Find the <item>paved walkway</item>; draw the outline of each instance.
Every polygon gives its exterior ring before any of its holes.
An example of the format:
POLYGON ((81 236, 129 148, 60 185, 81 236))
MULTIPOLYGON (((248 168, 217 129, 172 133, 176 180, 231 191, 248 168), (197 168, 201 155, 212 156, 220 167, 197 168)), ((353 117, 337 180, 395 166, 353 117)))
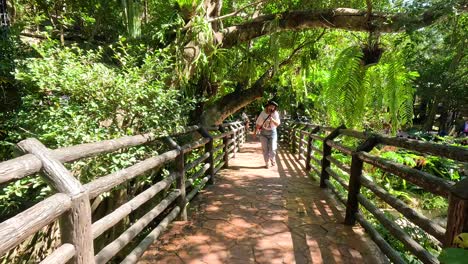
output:
POLYGON ((198 263, 212 264, 221 263, 237 263, 242 264, 259 263, 382 263, 383 256, 359 226, 351 227, 343 225, 344 215, 344 208, 339 206, 330 193, 319 188, 317 182, 306 177, 299 163, 286 151, 280 148, 277 160, 277 166, 269 169, 265 169, 258 142, 245 143, 235 159, 230 160, 230 169, 221 171, 217 178, 216 184, 208 187, 194 199, 190 207, 188 222, 175 222, 144 255, 139 263, 187 263, 191 264, 198 263))

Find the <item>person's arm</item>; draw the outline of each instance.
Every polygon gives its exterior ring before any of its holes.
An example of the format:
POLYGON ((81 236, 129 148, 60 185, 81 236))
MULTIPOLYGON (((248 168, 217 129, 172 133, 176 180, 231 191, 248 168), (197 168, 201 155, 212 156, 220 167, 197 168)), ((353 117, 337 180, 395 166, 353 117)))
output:
POLYGON ((258 134, 258 131, 260 128, 259 122, 260 123, 262 122, 261 113, 260 114, 257 118, 255 124, 254 134, 253 135, 255 139, 257 132, 258 134))
POLYGON ((274 111, 276 112, 270 117, 272 122, 275 126, 279 126, 281 122, 280 121, 279 115, 278 112, 274 111))

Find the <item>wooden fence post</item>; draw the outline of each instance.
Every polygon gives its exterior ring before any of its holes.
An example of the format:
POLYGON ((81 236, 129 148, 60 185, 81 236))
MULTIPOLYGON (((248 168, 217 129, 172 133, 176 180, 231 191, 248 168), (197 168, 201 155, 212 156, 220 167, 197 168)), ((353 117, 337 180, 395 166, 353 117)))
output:
POLYGON ((243 144, 245 143, 247 139, 248 131, 246 130, 246 126, 241 124, 241 125, 243 132, 243 144))
POLYGON ((287 136, 286 134, 287 140, 287 142, 288 144, 290 150, 292 146, 292 128, 293 124, 291 122, 288 126, 287 131, 287 136))
POLYGON ((298 155, 298 159, 300 162, 301 158, 302 150, 303 142, 302 142, 304 138, 304 134, 302 133, 302 129, 299 128, 298 130, 299 132, 299 138, 298 155))
POLYGON ((326 169, 330 167, 330 162, 326 157, 331 154, 331 147, 326 144, 327 140, 332 140, 338 136, 339 136, 340 132, 338 131, 341 129, 345 129, 345 125, 341 125, 341 126, 332 131, 324 140, 323 143, 323 148, 322 167, 320 179, 320 187, 322 188, 326 188, 327 186, 325 182, 325 180, 329 180, 329 174, 326 169))
POLYGON ((313 138, 309 135, 317 133, 320 129, 320 127, 318 126, 316 126, 309 132, 307 144, 306 164, 306 172, 310 172, 311 168, 310 162, 311 160, 313 138))
POLYGON ((42 163, 42 168, 45 172, 46 180, 56 191, 66 194, 71 198, 72 205, 70 210, 60 219, 61 239, 62 244, 72 244, 75 248, 75 254, 70 263, 79 264, 91 264, 95 263, 93 241, 91 217, 91 208, 89 198, 89 194, 79 181, 67 170, 61 162, 55 159, 50 155, 50 151, 40 142, 36 139, 31 138, 18 143, 18 146, 24 151, 35 155, 42 163))
MULTIPOLYGON (((244 128, 240 122, 238 125, 238 129, 240 134, 239 141, 239 148, 241 148, 243 145, 245 136, 245 132, 244 128)), ((240 149, 238 150, 240 151, 240 149)))
POLYGON ((234 126, 230 125, 230 129, 234 131, 233 134, 232 138, 233 142, 233 158, 237 157, 236 156, 237 148, 238 144, 237 146, 237 141, 238 135, 237 130, 234 126))
POLYGON ((177 203, 180 208, 179 220, 183 221, 187 221, 187 211, 186 204, 187 206, 186 191, 186 187, 185 183, 186 179, 185 174, 185 163, 184 154, 180 146, 169 136, 164 138, 170 147, 178 150, 178 154, 175 160, 175 167, 177 175, 176 182, 176 188, 180 190, 180 195, 177 200, 177 203))
POLYGON ((208 156, 207 162, 210 166, 210 167, 205 174, 206 176, 206 174, 211 176, 207 183, 210 184, 214 184, 215 182, 215 177, 214 173, 215 169, 213 147, 213 138, 205 128, 201 127, 198 131, 204 138, 208 138, 209 142, 205 144, 205 153, 209 153, 209 158, 208 156))
MULTIPOLYGON (((229 166, 229 151, 228 153, 229 147, 228 145, 229 141, 229 137, 231 137, 227 135, 222 138, 223 144, 223 159, 224 163, 223 168, 228 168, 229 166)), ((225 133, 226 131, 224 127, 220 125, 219 128, 219 129, 221 133, 225 133)))
POLYGON ((447 224, 444 247, 452 247, 454 238, 459 234, 468 232, 468 178, 456 183, 451 189, 449 197, 449 204, 447 224))
POLYGON ((374 146, 378 144, 378 141, 376 137, 370 137, 365 141, 357 147, 356 151, 354 151, 352 155, 351 168, 350 178, 349 183, 348 196, 346 208, 345 225, 354 225, 356 221, 355 215, 358 211, 359 207, 358 196, 360 192, 363 163, 363 161, 358 157, 358 153, 363 151, 368 152, 373 149, 374 146))
MULTIPOLYGON (((240 139, 240 143, 239 148, 241 148, 243 146, 245 134, 244 128, 241 123, 240 125, 239 123, 239 128, 241 135, 242 135, 240 139)), ((240 149, 239 150, 240 152, 240 149)))
POLYGON ((292 151, 291 149, 292 154, 295 154, 296 152, 296 136, 295 125, 294 123, 291 127, 291 133, 292 141, 291 139, 292 145, 291 143, 292 147, 292 151))

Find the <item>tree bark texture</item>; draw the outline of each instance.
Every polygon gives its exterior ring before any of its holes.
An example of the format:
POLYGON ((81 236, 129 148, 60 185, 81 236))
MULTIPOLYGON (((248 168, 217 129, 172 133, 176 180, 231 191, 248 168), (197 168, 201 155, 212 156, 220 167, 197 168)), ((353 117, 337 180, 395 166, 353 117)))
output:
POLYGON ((336 9, 297 11, 289 11, 278 14, 273 14, 260 16, 248 22, 241 24, 228 27, 219 32, 215 33, 217 39, 224 49, 273 32, 292 30, 303 30, 317 28, 328 28, 343 29, 353 31, 376 31, 384 33, 398 32, 403 30, 409 26, 413 28, 423 27, 432 23, 444 13, 429 10, 419 17, 411 16, 408 14, 393 14, 373 13, 369 15, 367 11, 348 8, 336 8, 336 9), (277 20, 278 27, 272 27, 272 22, 277 20))

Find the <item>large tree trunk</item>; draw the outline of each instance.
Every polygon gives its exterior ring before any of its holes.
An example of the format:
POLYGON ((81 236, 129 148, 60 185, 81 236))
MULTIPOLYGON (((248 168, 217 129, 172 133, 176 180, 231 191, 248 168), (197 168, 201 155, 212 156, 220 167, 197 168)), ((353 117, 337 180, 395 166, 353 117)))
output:
POLYGON ((437 113, 438 103, 439 105, 439 101, 436 97, 429 105, 429 112, 427 116, 427 118, 424 123, 423 129, 426 131, 431 131, 434 123, 435 117, 437 113))

